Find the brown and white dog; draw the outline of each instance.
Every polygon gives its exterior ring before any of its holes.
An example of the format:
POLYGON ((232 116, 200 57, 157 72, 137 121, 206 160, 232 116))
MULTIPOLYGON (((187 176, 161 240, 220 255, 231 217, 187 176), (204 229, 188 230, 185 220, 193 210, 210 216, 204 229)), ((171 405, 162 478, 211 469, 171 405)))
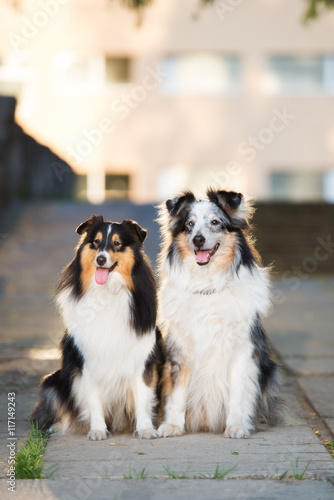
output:
POLYGON ((165 417, 157 432, 163 437, 180 435, 187 431, 203 431, 224 432, 226 437, 237 438, 248 437, 255 428, 259 418, 273 424, 278 414, 279 403, 278 394, 280 379, 277 365, 270 357, 266 334, 262 326, 261 317, 267 312, 269 303, 268 270, 262 267, 248 235, 248 221, 252 210, 241 193, 207 190, 207 199, 198 201, 191 191, 162 204, 160 220, 163 238, 163 247, 160 260, 161 298, 160 317, 166 349, 167 360, 164 368, 163 383, 163 392, 165 403, 165 417))
POLYGON ((143 250, 143 242, 148 233, 135 222, 126 219, 121 223, 105 221, 101 215, 95 215, 79 225, 76 231, 81 237, 74 259, 64 270, 58 285, 57 300, 66 328, 61 344, 62 365, 60 369, 44 378, 41 384, 40 400, 31 418, 42 428, 60 432, 85 430, 91 440, 106 439, 109 432, 135 431, 140 438, 152 438, 158 435, 154 427, 156 399, 160 367, 162 363, 159 332, 155 329, 157 304, 155 282, 152 270, 143 250))

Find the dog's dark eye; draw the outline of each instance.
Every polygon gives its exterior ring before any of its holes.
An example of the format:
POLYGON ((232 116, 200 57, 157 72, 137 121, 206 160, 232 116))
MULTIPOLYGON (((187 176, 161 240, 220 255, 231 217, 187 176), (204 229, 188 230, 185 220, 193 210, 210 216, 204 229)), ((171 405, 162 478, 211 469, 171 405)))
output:
POLYGON ((219 223, 220 222, 216 219, 215 219, 211 221, 211 224, 214 225, 218 225, 219 223))
POLYGON ((118 247, 122 244, 117 240, 116 240, 113 242, 115 247, 118 247))
POLYGON ((94 244, 98 245, 100 243, 100 239, 98 238, 97 237, 94 241, 94 244))
POLYGON ((194 225, 194 221, 188 221, 186 225, 190 227, 193 227, 194 225))

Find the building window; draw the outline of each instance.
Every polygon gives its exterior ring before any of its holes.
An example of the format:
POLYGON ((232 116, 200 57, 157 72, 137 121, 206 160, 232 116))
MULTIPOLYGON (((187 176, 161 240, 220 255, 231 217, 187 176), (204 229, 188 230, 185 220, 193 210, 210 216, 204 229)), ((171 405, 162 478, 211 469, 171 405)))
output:
POLYGON ((233 93, 239 90, 240 86, 240 60, 235 56, 225 56, 220 54, 210 53, 191 53, 187 54, 175 55, 164 58, 163 65, 164 76, 162 85, 162 89, 165 93, 170 94, 199 95, 221 95, 233 93))
POLYGON ((320 201, 324 199, 324 181, 325 177, 322 172, 272 172, 270 175, 270 199, 277 201, 288 201, 297 202, 320 201))
POLYGON ((15 97, 18 101, 20 98, 22 90, 22 83, 17 81, 3 81, 0 76, 0 95, 4 96, 8 96, 15 97))
POLYGON ((62 51, 55 55, 53 62, 54 74, 54 87, 56 92, 80 94, 81 93, 97 93, 106 89, 109 84, 121 84, 129 82, 129 75, 130 61, 128 58, 107 56, 99 53, 88 53, 77 51, 62 51))
POLYGON ((126 83, 130 81, 130 60, 127 58, 119 58, 107 56, 105 59, 105 63, 106 79, 107 83, 126 83))
POLYGON ((105 185, 106 199, 124 198, 128 198, 129 194, 130 184, 130 176, 125 174, 126 175, 106 174, 105 181, 105 185))
POLYGON ((302 56, 298 57, 290 56, 274 56, 269 58, 267 62, 267 69, 264 80, 264 89, 269 93, 293 93, 304 94, 322 92, 334 92, 334 55, 326 55, 322 56, 302 56))
POLYGON ((97 69, 93 59, 87 60, 83 58, 74 58, 65 65, 63 71, 64 80, 71 84, 84 83, 89 83, 90 81, 94 82, 94 69, 97 69))
POLYGON ((75 197, 81 200, 86 200, 87 198, 87 175, 83 174, 77 174, 75 177, 75 186, 74 193, 75 197))
POLYGON ((8 52, 4 57, 0 57, 0 94, 2 95, 15 97, 19 100, 26 84, 30 82, 33 78, 33 70, 30 61, 29 53, 22 51, 8 52))
POLYGON ((63 51, 56 54, 53 61, 54 75, 54 86, 56 91, 65 92, 69 92, 73 91, 75 93, 101 91, 103 83, 103 59, 99 55, 72 51, 63 51))
MULTIPOLYGON (((104 177, 104 194, 102 186, 102 193, 97 193, 97 196, 104 200, 108 201, 115 199, 126 199, 129 197, 130 183, 130 175, 124 174, 106 174, 104 177)), ((82 200, 86 200, 89 198, 88 189, 88 179, 86 174, 81 175, 77 174, 76 176, 75 193, 75 197, 82 200)), ((95 200, 96 193, 93 193, 95 200)))

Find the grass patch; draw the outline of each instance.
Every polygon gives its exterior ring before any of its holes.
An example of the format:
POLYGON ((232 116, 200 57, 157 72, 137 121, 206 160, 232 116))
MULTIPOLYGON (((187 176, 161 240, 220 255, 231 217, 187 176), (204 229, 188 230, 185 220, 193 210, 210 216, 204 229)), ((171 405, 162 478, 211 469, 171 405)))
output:
POLYGON ((279 480, 288 479, 303 480, 306 472, 310 465, 311 461, 309 461, 301 472, 299 472, 299 460, 297 457, 295 465, 290 458, 290 462, 291 468, 292 473, 289 473, 289 469, 281 474, 278 473, 277 468, 276 471, 276 476, 273 478, 279 480))
POLYGON ((175 470, 173 471, 171 471, 168 467, 168 466, 161 465, 168 475, 169 479, 187 479, 187 475, 186 474, 189 470, 190 466, 183 474, 177 474, 175 470))
POLYGON ((146 467, 144 467, 141 471, 137 472, 136 469, 129 469, 129 474, 128 476, 124 475, 123 478, 126 479, 144 479, 147 477, 148 473, 147 471, 146 473, 146 467))
POLYGON ((311 461, 308 462, 304 469, 300 473, 299 470, 298 461, 299 459, 297 457, 296 462, 295 466, 290 458, 290 462, 292 471, 292 475, 291 473, 292 478, 299 480, 303 480, 304 479, 304 475, 306 472, 311 462, 311 461))
POLYGON ((200 474, 203 478, 209 479, 220 480, 226 479, 225 478, 227 475, 228 474, 238 466, 234 466, 230 468, 226 468, 224 465, 220 470, 219 465, 217 465, 213 475, 207 474, 208 475, 200 474))
POLYGON ((280 481, 284 479, 284 478, 288 478, 290 476, 287 476, 289 471, 287 469, 285 472, 281 473, 279 473, 277 467, 276 469, 276 475, 274 476, 273 477, 274 480, 278 480, 280 481))
POLYGON ((54 474, 55 470, 51 471, 56 465, 44 470, 45 465, 44 458, 44 453, 49 435, 39 430, 37 424, 31 424, 29 435, 25 444, 19 442, 19 448, 16 457, 16 479, 35 479, 50 478, 54 474))
MULTIPOLYGON (((238 466, 236 466, 229 468, 224 467, 220 468, 218 464, 213 474, 214 475, 206 474, 199 474, 196 476, 197 478, 212 479, 222 480, 233 470, 238 466)), ((167 474, 169 479, 189 479, 195 476, 188 476, 187 473, 190 468, 189 466, 184 472, 180 474, 176 472, 175 467, 172 471, 168 465, 165 466, 161 464, 161 466, 167 474)), ((139 472, 135 469, 130 467, 128 475, 123 475, 123 479, 144 479, 148 476, 148 472, 146 472, 146 466, 139 472)), ((157 476, 154 476, 154 479, 157 479, 157 476)))

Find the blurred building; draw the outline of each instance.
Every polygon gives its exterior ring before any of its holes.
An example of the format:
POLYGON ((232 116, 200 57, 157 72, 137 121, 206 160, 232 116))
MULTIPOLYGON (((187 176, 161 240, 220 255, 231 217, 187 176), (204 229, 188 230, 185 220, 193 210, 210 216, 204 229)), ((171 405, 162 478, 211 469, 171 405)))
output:
POLYGON ((71 164, 79 176, 77 195, 97 202, 109 197, 126 196, 137 202, 156 202, 184 188, 192 188, 200 195, 208 184, 240 189, 262 200, 317 201, 334 201, 334 13, 327 13, 309 25, 302 25, 305 0, 217 0, 214 7, 199 8, 199 0, 156 0, 145 12, 139 28, 136 14, 123 8, 118 0, 0 0, 0 95, 15 95, 18 99, 16 118, 25 131, 49 147, 71 164))

